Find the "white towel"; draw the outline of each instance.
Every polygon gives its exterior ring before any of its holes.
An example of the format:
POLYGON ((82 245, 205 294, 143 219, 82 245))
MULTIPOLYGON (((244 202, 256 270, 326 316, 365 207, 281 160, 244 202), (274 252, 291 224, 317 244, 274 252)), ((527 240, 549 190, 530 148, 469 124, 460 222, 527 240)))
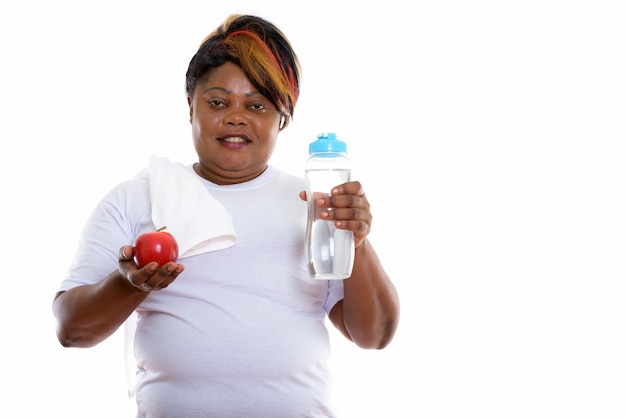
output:
POLYGON ((151 156, 147 170, 138 173, 138 177, 149 177, 153 222, 156 228, 166 226, 166 231, 173 235, 178 242, 179 250, 179 259, 230 247, 236 244, 236 235, 231 216, 220 202, 213 197, 197 176, 181 163, 170 162, 166 157, 151 156))

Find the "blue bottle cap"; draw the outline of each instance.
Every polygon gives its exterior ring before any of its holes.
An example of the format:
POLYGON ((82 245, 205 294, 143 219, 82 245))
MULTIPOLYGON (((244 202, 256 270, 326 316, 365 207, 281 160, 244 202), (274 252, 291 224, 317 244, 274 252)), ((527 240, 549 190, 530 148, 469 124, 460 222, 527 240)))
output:
POLYGON ((347 148, 346 143, 337 139, 335 133, 322 133, 318 135, 317 140, 310 143, 309 148, 309 154, 326 153, 347 153, 347 148))

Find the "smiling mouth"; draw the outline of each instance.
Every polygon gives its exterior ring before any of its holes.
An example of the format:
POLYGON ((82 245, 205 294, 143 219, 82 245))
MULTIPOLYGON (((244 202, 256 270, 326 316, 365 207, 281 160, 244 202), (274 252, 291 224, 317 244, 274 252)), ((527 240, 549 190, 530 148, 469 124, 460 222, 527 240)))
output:
POLYGON ((249 142, 245 139, 240 137, 229 137, 225 138, 221 138, 220 141, 230 143, 242 143, 249 142))

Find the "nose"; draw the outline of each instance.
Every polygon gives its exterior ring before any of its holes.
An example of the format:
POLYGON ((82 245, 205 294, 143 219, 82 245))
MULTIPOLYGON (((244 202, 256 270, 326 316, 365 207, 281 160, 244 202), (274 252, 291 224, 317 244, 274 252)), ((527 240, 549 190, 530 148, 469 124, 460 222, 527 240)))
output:
POLYGON ((239 126, 246 125, 248 121, 246 114, 244 109, 238 106, 231 106, 226 114, 224 118, 224 123, 228 125, 239 126))

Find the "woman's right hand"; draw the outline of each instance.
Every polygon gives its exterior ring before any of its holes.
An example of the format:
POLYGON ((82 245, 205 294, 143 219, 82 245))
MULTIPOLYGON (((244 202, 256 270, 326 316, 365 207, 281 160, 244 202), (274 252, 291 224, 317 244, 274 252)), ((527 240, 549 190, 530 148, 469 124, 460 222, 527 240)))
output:
POLYGON ((131 245, 121 246, 119 253, 119 271, 133 286, 142 291, 147 292, 154 290, 160 290, 170 285, 184 270, 184 266, 175 262, 169 262, 160 267, 157 262, 153 262, 149 263, 142 268, 139 268, 134 259, 135 248, 131 245))

